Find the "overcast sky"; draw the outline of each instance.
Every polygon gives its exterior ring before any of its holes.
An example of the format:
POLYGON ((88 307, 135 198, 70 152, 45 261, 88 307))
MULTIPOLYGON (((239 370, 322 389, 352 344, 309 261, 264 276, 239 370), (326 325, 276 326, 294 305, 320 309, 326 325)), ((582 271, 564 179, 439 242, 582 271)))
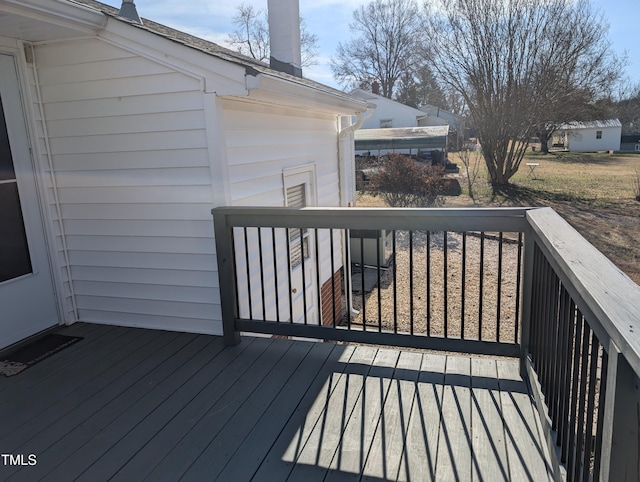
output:
MULTIPOLYGON (((226 37, 234 28, 231 21, 237 5, 243 3, 252 5, 257 9, 266 9, 267 0, 135 0, 139 15, 169 26, 226 46, 226 37)), ((304 76, 334 87, 339 87, 333 79, 329 65, 329 60, 335 53, 338 42, 350 39, 349 25, 354 9, 361 5, 369 3, 370 0, 300 0, 300 11, 306 22, 308 30, 319 37, 320 54, 318 65, 304 69, 304 76)), ((635 83, 640 83, 640 0, 592 0, 592 4, 604 13, 610 23, 610 36, 614 50, 621 55, 626 50, 629 63, 626 74, 635 83)), ((102 0, 103 2, 119 8, 122 0, 102 0)))

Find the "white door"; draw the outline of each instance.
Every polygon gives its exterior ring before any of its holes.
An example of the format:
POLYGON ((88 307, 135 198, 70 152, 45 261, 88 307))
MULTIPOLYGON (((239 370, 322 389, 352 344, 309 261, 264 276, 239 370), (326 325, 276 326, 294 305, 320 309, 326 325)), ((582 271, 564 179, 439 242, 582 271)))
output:
POLYGON ((52 326, 58 323, 57 307, 48 258, 28 139, 14 56, 0 53, 0 349, 52 326))
MULTIPOLYGON (((315 246, 315 240, 314 231, 310 229, 289 229, 289 247, 291 264, 290 268, 292 309, 291 318, 293 322, 299 323, 318 324, 317 295, 317 285, 315 246)), ((287 207, 301 208, 315 205, 315 178, 313 170, 306 168, 285 171, 284 181, 287 207)))

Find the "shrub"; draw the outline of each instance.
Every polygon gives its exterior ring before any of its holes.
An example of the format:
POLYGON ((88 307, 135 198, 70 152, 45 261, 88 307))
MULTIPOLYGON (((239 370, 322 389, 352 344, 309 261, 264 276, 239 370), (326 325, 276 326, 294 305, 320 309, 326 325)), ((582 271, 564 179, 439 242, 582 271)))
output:
POLYGON ((442 195, 447 191, 448 180, 444 178, 444 168, 440 166, 431 166, 415 161, 410 157, 399 154, 390 154, 381 168, 370 176, 370 189, 374 195, 382 196, 387 205, 394 207, 429 207, 443 204, 442 195))

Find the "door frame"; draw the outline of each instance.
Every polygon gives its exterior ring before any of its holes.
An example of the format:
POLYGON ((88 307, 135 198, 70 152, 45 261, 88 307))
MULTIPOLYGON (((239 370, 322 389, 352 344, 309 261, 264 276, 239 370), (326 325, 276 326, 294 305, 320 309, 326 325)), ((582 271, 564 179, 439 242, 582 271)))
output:
MULTIPOLYGON (((18 100, 22 112, 27 148, 23 165, 29 165, 33 174, 35 198, 30 209, 23 208, 23 216, 27 240, 30 250, 32 265, 32 273, 15 279, 19 280, 43 271, 48 272, 54 297, 56 322, 52 327, 73 323, 77 320, 65 316, 63 293, 65 289, 60 266, 56 263, 55 238, 51 216, 46 208, 48 195, 44 170, 42 166, 43 155, 39 144, 33 140, 44 136, 46 145, 46 156, 49 160, 50 176, 55 177, 49 149, 43 108, 40 110, 42 126, 42 135, 38 135, 35 111, 36 105, 42 106, 40 96, 35 60, 33 56, 33 46, 20 40, 0 36, 0 54, 13 58, 18 89, 18 100), (44 243, 42 253, 34 253, 32 249, 36 229, 41 229, 44 243), (33 69, 33 86, 28 83, 28 69, 33 69), (30 62, 26 58, 26 49, 30 50, 30 62), (31 90, 32 86, 35 88, 35 99, 31 90)), ((24 192, 24 179, 17 178, 18 191, 24 192)), ((51 183, 51 189, 55 189, 55 183, 51 183)), ((9 280, 3 283, 11 283, 15 280, 9 280)), ((64 233, 59 234, 64 238, 64 233)))

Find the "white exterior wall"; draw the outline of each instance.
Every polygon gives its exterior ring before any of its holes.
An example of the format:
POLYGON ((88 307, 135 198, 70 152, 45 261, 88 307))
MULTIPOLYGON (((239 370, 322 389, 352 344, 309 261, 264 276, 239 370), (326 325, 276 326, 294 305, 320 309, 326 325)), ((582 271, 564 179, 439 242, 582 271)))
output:
MULTIPOLYGON (((43 154, 42 165, 52 164, 55 173, 45 172, 49 187, 48 204, 54 223, 58 259, 65 285, 67 321, 73 321, 71 297, 75 296, 79 321, 213 333, 221 333, 217 269, 210 212, 213 202, 211 170, 201 81, 97 39, 83 39, 36 46, 35 53, 37 70, 31 77, 34 89, 33 99, 41 97, 46 123, 37 118, 39 151, 43 154), (41 88, 37 92, 34 76, 37 72, 41 88)), ((33 111, 41 112, 38 104, 33 111)))
MULTIPOLYGON (((299 166, 306 166, 315 173, 314 195, 317 206, 327 207, 340 205, 340 197, 338 147, 338 118, 331 114, 258 104, 239 100, 225 99, 223 103, 225 134, 228 160, 231 204, 239 206, 285 206, 284 171, 299 166)), ((257 230, 249 232, 249 251, 253 256, 249 263, 253 267, 251 274, 252 297, 254 313, 262 313, 258 254, 257 230)), ((267 309, 267 319, 275 319, 275 309, 273 260, 270 249, 268 256, 264 260, 267 309)), ((320 256, 320 279, 322 284, 332 276, 329 235, 327 231, 319 234, 320 256)), ((288 316, 288 274, 283 270, 278 276, 280 298, 285 301, 280 308, 282 320, 288 316)), ((341 237, 336 233, 334 243, 334 266, 337 271, 342 264, 341 237)), ((286 249, 278 249, 278 266, 286 266, 286 249)), ((240 265, 239 280, 242 286, 246 281, 243 259, 237 259, 240 265)), ((270 246, 272 242, 270 230, 263 230, 263 246, 270 246)), ((278 246, 288 246, 284 231, 277 233, 278 246)))
POLYGON ((621 127, 600 127, 596 128, 586 128, 573 130, 567 132, 568 147, 569 151, 578 152, 588 152, 614 150, 620 150, 621 134, 621 127), (602 131, 602 139, 597 139, 597 131, 602 131))

